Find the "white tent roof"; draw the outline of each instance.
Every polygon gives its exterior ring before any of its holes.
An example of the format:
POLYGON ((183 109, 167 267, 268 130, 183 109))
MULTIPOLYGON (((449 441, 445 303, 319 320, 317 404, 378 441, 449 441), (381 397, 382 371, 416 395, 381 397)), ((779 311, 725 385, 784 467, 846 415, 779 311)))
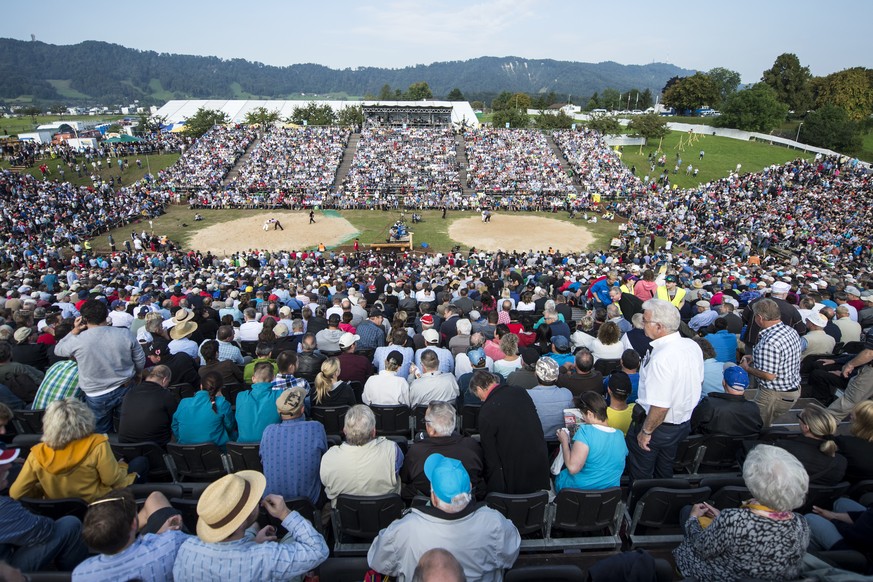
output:
MULTIPOLYGON (((263 107, 270 111, 277 110, 282 119, 289 117, 296 108, 305 106, 311 101, 299 100, 170 100, 157 111, 156 116, 164 116, 169 124, 182 122, 189 117, 195 114, 198 109, 203 108, 220 111, 228 115, 233 123, 241 123, 248 112, 259 107, 263 107)), ((479 123, 469 103, 464 101, 347 101, 314 100, 316 103, 329 105, 335 112, 349 106, 368 105, 402 106, 431 106, 452 107, 452 122, 459 125, 465 123, 467 127, 478 127, 479 123)))

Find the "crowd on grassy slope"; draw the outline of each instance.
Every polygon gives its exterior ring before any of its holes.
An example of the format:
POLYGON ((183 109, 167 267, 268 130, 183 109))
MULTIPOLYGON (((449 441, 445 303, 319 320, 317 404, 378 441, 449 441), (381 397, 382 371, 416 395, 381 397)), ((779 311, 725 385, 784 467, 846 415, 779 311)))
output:
POLYGON ((231 126, 216 126, 195 142, 190 148, 186 149, 177 163, 159 172, 158 179, 162 186, 168 188, 217 188, 258 134, 257 130, 248 126, 235 125, 231 126))

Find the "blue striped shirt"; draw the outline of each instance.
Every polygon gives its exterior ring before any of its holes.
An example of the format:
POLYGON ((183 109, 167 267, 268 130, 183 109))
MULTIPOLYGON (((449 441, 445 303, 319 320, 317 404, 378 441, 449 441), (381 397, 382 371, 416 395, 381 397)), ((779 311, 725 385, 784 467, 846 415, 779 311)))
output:
POLYGON ((326 434, 322 423, 315 421, 307 421, 301 417, 265 427, 261 441, 260 454, 267 483, 265 494, 277 494, 287 498, 299 496, 308 497, 316 507, 320 496, 322 485, 319 474, 321 458, 327 448, 326 434))
POLYGON ((77 582, 112 582, 137 579, 143 582, 161 582, 173 580, 173 567, 179 547, 187 540, 192 537, 180 531, 170 530, 159 535, 149 534, 139 537, 128 547, 117 554, 111 555, 102 554, 89 558, 77 566, 72 574, 72 581, 77 582))
POLYGON ((173 570, 174 579, 186 582, 276 580, 288 580, 306 573, 324 562, 328 556, 328 548, 323 538, 305 518, 293 511, 283 520, 282 525, 289 533, 278 542, 267 542, 259 544, 253 540, 257 532, 255 525, 249 528, 242 539, 228 542, 207 543, 197 538, 192 538, 185 542, 179 550, 173 570))

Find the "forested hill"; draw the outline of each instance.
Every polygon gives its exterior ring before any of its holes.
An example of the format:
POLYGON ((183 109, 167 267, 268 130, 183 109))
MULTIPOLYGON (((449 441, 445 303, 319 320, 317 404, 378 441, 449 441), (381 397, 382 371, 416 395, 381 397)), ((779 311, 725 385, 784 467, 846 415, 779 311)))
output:
POLYGON ((146 104, 186 98, 295 98, 303 94, 363 96, 378 96, 385 86, 405 91, 412 83, 427 82, 436 98, 443 98, 454 88, 460 88, 467 100, 483 99, 504 91, 540 94, 572 95, 576 103, 606 88, 626 91, 634 88, 658 92, 671 77, 693 73, 670 64, 622 65, 614 62, 588 63, 548 60, 528 60, 517 57, 484 57, 463 61, 444 62, 393 69, 367 67, 338 70, 314 64, 297 64, 279 68, 241 59, 224 60, 218 58, 141 51, 103 42, 91 41, 63 47, 35 41, 0 39, 0 101, 29 96, 40 102, 127 102, 137 99, 146 104))

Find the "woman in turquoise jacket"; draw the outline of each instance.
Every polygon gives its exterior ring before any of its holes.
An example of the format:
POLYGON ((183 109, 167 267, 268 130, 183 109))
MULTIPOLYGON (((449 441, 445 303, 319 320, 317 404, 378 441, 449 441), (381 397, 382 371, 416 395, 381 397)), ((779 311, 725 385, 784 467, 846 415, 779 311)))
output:
POLYGON ((214 443, 223 449, 227 442, 236 438, 236 426, 233 412, 230 404, 220 393, 223 386, 222 376, 217 372, 209 372, 201 379, 201 390, 192 397, 182 399, 173 417, 172 428, 177 444, 188 444, 214 443))

